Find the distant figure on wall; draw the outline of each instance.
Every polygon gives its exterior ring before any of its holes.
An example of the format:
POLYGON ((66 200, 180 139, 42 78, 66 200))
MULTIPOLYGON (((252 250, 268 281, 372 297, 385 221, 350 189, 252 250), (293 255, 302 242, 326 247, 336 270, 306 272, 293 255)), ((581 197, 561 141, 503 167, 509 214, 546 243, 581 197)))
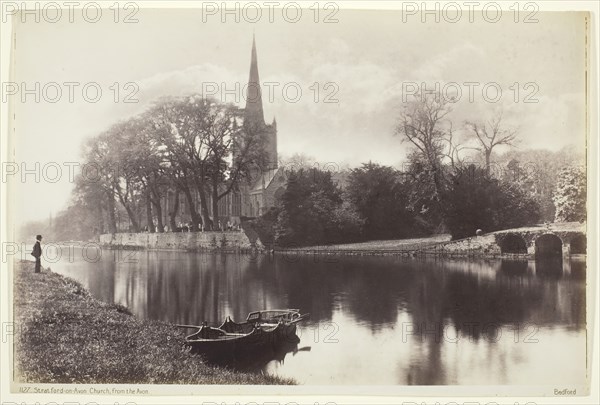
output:
POLYGON ((41 245, 42 235, 37 235, 36 238, 36 242, 31 253, 31 255, 35 257, 36 261, 35 266, 35 273, 40 273, 41 269, 41 258, 42 252, 41 245))

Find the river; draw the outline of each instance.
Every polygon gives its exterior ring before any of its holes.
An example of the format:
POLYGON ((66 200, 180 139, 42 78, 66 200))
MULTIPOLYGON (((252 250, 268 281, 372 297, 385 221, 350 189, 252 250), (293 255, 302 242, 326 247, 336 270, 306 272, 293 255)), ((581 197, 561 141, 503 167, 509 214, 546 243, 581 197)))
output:
POLYGON ((267 308, 298 308, 311 314, 310 320, 297 328, 301 343, 276 359, 253 366, 255 370, 293 378, 301 384, 497 385, 518 384, 565 386, 584 383, 586 370, 585 261, 580 259, 550 264, 501 260, 478 261, 387 257, 325 256, 264 256, 143 251, 128 252, 104 250, 83 254, 77 249, 73 256, 50 264, 52 270, 80 281, 96 297, 108 303, 119 303, 129 308, 136 316, 181 324, 218 324, 229 315, 236 321, 244 320, 250 311, 267 308))

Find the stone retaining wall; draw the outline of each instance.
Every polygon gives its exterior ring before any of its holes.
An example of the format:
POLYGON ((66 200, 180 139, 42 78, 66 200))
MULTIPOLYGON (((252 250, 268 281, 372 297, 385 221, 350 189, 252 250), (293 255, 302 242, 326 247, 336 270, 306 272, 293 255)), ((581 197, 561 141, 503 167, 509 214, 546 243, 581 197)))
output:
POLYGON ((214 232, 178 232, 156 233, 126 233, 106 234, 100 235, 100 245, 108 248, 172 250, 199 251, 228 251, 251 250, 256 249, 260 250, 264 249, 262 243, 256 238, 249 238, 245 232, 241 231, 231 231, 221 232, 218 231, 214 232))

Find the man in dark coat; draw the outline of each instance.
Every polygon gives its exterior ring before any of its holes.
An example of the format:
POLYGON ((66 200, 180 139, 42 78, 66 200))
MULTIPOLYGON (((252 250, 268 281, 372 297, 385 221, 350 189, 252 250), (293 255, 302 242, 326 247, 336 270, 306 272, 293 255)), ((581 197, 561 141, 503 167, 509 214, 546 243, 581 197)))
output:
POLYGON ((42 253, 41 244, 42 236, 37 234, 36 238, 36 242, 33 248, 31 255, 35 257, 36 261, 35 268, 35 273, 39 273, 41 270, 41 257, 42 253))

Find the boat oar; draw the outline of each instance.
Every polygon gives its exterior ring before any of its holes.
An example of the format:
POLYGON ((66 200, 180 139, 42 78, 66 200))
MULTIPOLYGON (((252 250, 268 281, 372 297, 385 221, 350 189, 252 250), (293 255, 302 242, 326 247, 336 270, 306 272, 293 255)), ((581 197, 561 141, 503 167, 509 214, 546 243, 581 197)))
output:
POLYGON ((294 320, 290 321, 290 324, 298 323, 299 322, 307 319, 311 316, 310 315, 309 313, 301 315, 299 318, 298 318, 294 320))
POLYGON ((311 346, 306 346, 301 348, 293 350, 293 356, 294 356, 299 352, 310 352, 311 350, 311 346))
POLYGON ((192 325, 187 325, 177 324, 174 326, 181 328, 195 328, 199 329, 203 327, 202 326, 192 325))

